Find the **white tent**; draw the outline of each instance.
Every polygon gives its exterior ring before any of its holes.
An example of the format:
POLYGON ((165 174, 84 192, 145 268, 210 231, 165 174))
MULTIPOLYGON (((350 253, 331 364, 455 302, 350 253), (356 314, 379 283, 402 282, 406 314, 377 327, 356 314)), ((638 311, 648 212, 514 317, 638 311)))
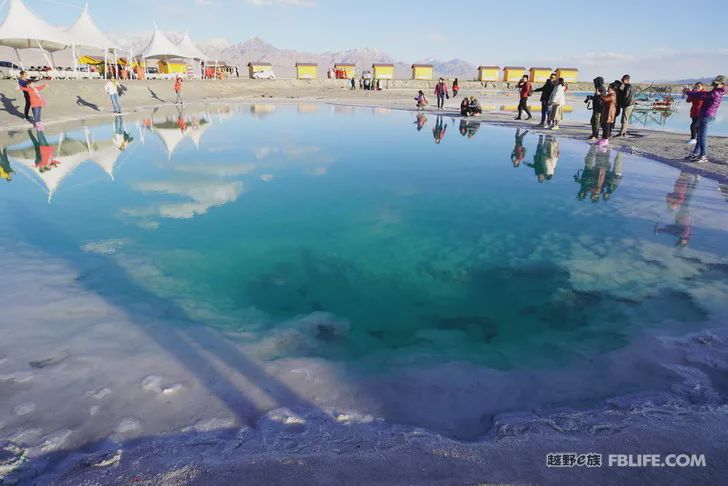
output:
POLYGON ((160 124, 155 124, 153 130, 161 141, 168 155, 168 159, 171 160, 173 154, 177 147, 186 137, 186 133, 182 131, 176 122, 170 121, 166 121, 160 124))
POLYGON ((175 44, 162 32, 157 27, 146 47, 142 50, 141 57, 144 59, 188 58, 184 51, 179 46, 175 44))
POLYGON ((184 53, 186 58, 199 61, 203 61, 208 59, 192 41, 188 35, 187 31, 177 44, 177 48, 184 53))
POLYGON ((78 18, 66 31, 70 38, 73 45, 77 47, 81 47, 101 50, 118 51, 124 50, 108 38, 96 25, 90 15, 88 9, 88 4, 86 4, 83 10, 78 18))
POLYGON ((60 162, 58 166, 46 172, 40 172, 35 165, 35 150, 31 148, 9 151, 8 156, 12 161, 27 169, 37 177, 44 185, 48 194, 48 202, 50 203, 54 194, 58 191, 62 181, 69 175, 88 158, 88 147, 84 143, 77 140, 66 139, 62 136, 55 152, 54 159, 60 162))
MULTIPOLYGON (((90 15, 88 9, 88 4, 86 4, 79 17, 66 31, 72 43, 74 72, 76 71, 77 63, 77 48, 89 48, 103 51, 104 55, 105 65, 110 51, 116 54, 123 49, 108 38, 96 25, 90 15)), ((105 69, 105 75, 108 74, 105 69)))
POLYGON ((94 144, 92 147, 91 161, 94 163, 107 173, 112 180, 114 180, 114 169, 122 152, 112 141, 107 141, 100 144, 94 144))
MULTIPOLYGON (((0 44, 14 49, 22 66, 22 60, 18 52, 18 49, 39 48, 45 57, 45 52, 52 52, 64 49, 72 43, 66 32, 61 29, 47 23, 23 4, 22 0, 9 0, 9 4, 7 16, 0 26, 0 44)), ((51 60, 46 57, 47 64, 52 65, 51 60)))
POLYGON ((193 125, 188 128, 187 133, 189 137, 194 143, 196 148, 199 149, 200 143, 203 135, 211 125, 207 120, 201 119, 197 125, 193 125))
POLYGON ((0 45, 10 47, 15 49, 40 48, 50 52, 64 49, 71 44, 68 35, 61 29, 47 23, 25 6, 21 0, 9 0, 8 14, 0 27, 0 45))

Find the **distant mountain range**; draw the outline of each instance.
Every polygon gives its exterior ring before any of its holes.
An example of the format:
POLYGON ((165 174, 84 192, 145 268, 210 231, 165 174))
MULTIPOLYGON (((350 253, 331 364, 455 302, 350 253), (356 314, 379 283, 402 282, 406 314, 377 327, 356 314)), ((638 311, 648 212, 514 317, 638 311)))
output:
MULTIPOLYGON (((199 48, 212 59, 243 67, 250 61, 262 61, 271 63, 280 77, 294 77, 296 62, 318 63, 320 76, 324 76, 327 69, 337 63, 353 63, 363 70, 370 69, 372 64, 378 62, 395 64, 395 73, 397 77, 409 77, 411 64, 396 60, 388 54, 378 49, 366 48, 355 48, 338 51, 319 53, 313 53, 288 49, 280 49, 257 36, 242 42, 230 43, 223 39, 215 39, 198 44, 199 48)), ((445 61, 430 58, 415 62, 432 64, 436 75, 451 77, 464 77, 470 79, 475 77, 477 68, 476 66, 460 59, 445 61)), ((131 47, 134 52, 140 52, 148 41, 148 36, 130 37, 129 36, 111 36, 114 41, 125 47, 131 47)), ((166 33, 173 41, 181 38, 182 33, 166 33)))
MULTIPOLYGON (((257 36, 243 42, 231 43, 224 39, 212 39, 197 45, 212 60, 216 60, 243 68, 251 61, 261 61, 270 62, 279 77, 290 78, 295 77, 295 62, 310 62, 319 64, 319 77, 325 77, 326 70, 338 62, 355 64, 363 71, 370 70, 372 64, 378 62, 395 64, 395 77, 402 79, 410 78, 412 62, 397 61, 387 53, 378 49, 366 48, 355 48, 332 52, 314 53, 278 48, 257 36)), ((455 77, 466 79, 475 79, 477 66, 463 60, 455 59, 444 61, 432 58, 416 60, 415 63, 432 64, 436 76, 455 77)), ((110 39, 122 47, 129 49, 136 55, 143 51, 152 32, 132 36, 119 34, 108 34, 110 39)), ((27 50, 22 53, 26 65, 47 64, 39 51, 27 50)), ((54 54, 57 66, 72 66, 71 51, 68 49, 54 54)), ((8 48, 0 47, 0 59, 16 62, 16 55, 8 48)), ((174 42, 180 39, 184 33, 176 32, 166 32, 167 36, 174 42)))

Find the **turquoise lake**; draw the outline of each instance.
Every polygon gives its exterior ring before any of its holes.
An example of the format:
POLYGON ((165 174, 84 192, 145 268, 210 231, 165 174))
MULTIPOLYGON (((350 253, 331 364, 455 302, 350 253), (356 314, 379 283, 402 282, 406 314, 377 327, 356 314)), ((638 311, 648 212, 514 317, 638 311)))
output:
POLYGON ((728 186, 642 158, 540 133, 476 124, 448 117, 378 109, 311 104, 191 107, 179 113, 171 107, 106 124, 81 124, 60 132, 49 126, 43 142, 36 132, 14 132, 3 152, 3 163, 14 171, 12 182, 0 181, 0 236, 25 242, 76 262, 92 257, 125 272, 126 280, 91 279, 89 287, 107 285, 123 296, 131 283, 150 294, 178 303, 190 321, 217 328, 236 339, 259 341, 295 328, 307 336, 306 342, 281 339, 263 357, 312 356, 361 364, 376 374, 395 362, 422 363, 465 361, 500 370, 574 366, 595 356, 623 348, 643 332, 683 333, 728 322, 728 303, 721 287, 728 276, 728 186), (46 172, 37 170, 35 144, 52 147, 59 164, 46 172))

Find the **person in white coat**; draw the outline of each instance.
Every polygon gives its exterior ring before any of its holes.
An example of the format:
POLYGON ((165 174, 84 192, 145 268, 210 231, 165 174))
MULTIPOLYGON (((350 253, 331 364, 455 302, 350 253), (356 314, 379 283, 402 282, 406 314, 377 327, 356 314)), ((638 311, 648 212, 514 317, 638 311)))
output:
POLYGON ((552 130, 559 130, 559 123, 563 117, 563 108, 566 103, 566 95, 565 97, 566 87, 565 82, 563 78, 560 78, 555 81, 555 85, 549 100, 549 124, 552 130))
POLYGON ((120 87, 118 81, 113 77, 109 79, 109 80, 104 87, 105 92, 110 97, 112 104, 113 110, 115 114, 121 114, 122 110, 121 109, 119 98, 120 87))

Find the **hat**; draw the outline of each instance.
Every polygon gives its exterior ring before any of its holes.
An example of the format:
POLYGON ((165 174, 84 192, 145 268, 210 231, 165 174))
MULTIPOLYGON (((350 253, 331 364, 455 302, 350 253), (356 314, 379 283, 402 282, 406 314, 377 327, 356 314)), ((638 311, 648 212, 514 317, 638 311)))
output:
POLYGON ((714 80, 711 82, 714 84, 725 84, 726 82, 726 76, 722 75, 718 75, 720 76, 716 76, 714 80))

